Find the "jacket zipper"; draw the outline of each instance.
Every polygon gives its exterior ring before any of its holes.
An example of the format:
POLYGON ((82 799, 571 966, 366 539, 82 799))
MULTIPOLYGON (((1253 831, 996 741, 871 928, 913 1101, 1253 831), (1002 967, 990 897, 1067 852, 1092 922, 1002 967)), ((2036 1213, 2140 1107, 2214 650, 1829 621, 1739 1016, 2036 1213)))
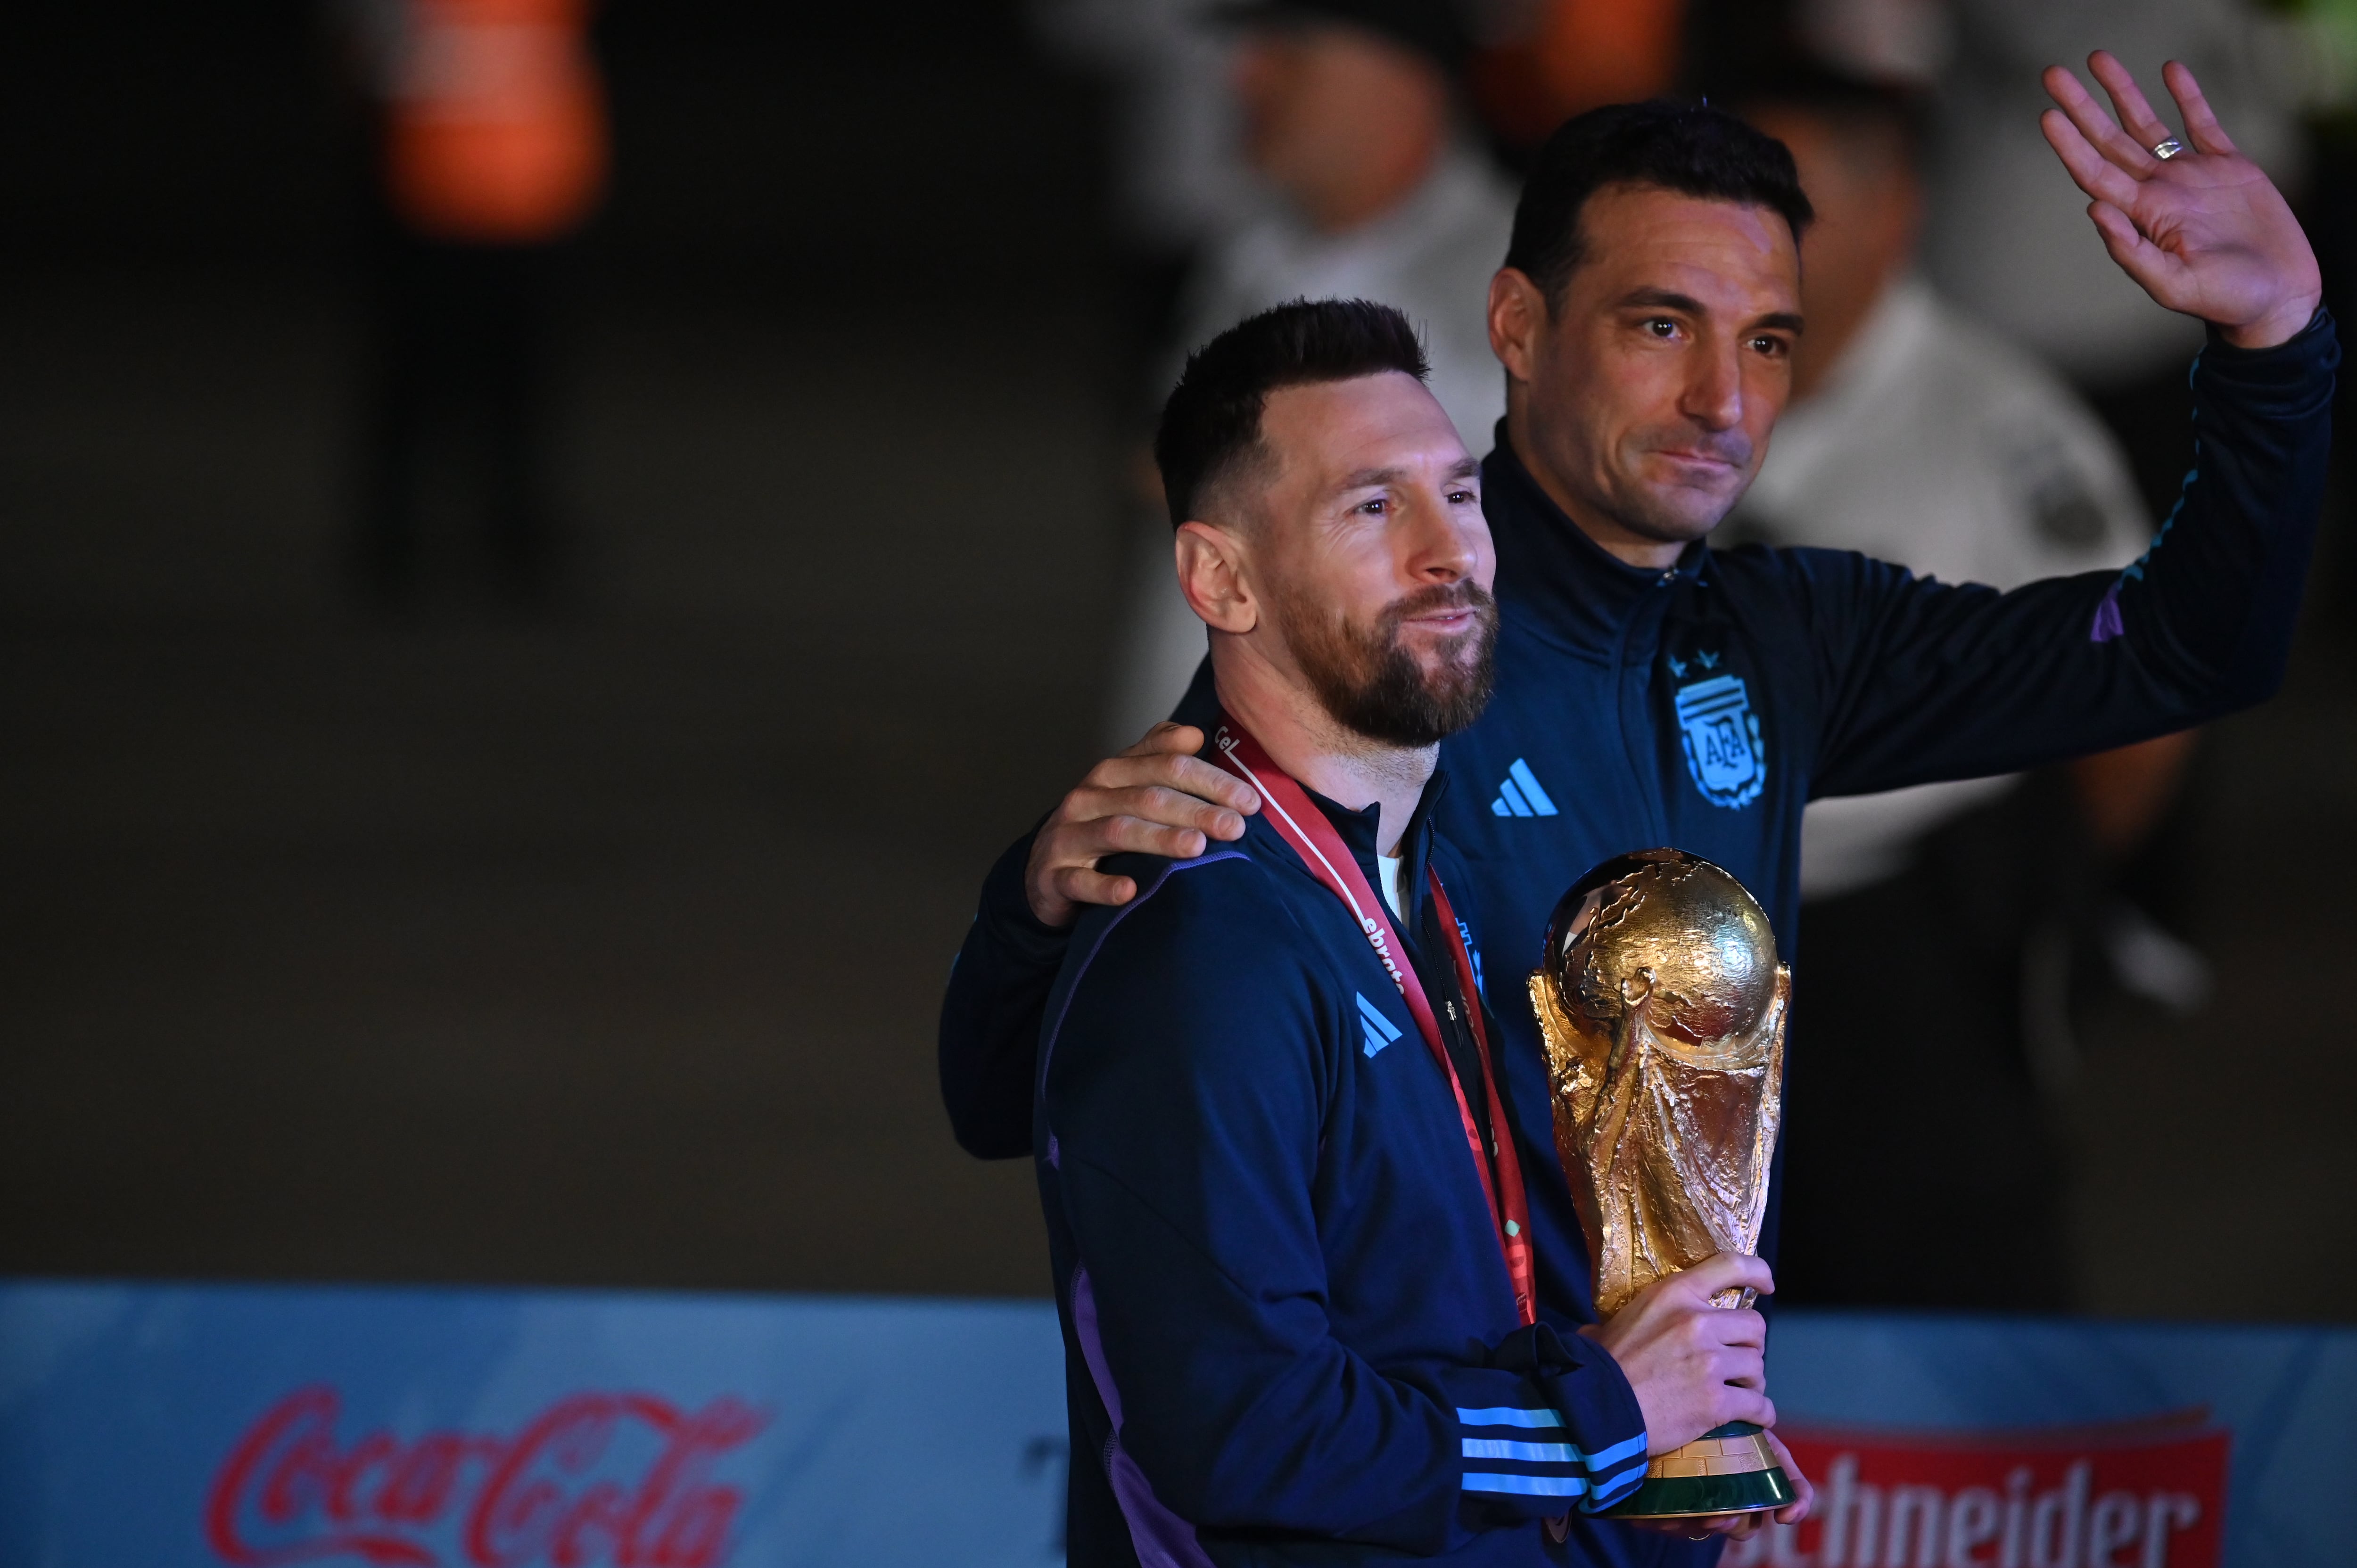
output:
MULTIPOLYGON (((1634 738, 1628 732, 1628 708, 1623 684, 1629 663, 1630 645, 1641 618, 1650 612, 1650 600, 1641 600, 1623 628, 1616 646, 1612 673, 1612 690, 1617 722, 1621 733, 1623 759, 1629 766, 1638 799, 1642 801, 1654 843, 1632 847, 1667 847, 1669 839, 1663 791, 1651 787, 1647 770, 1653 765, 1652 746, 1644 746, 1641 763, 1634 738)), ((1675 567, 1662 572, 1652 587, 1655 593, 1668 588, 1677 577, 1675 567)), ((1649 731, 1653 715, 1649 704, 1640 704, 1649 731)), ((1644 740, 1656 739, 1648 733, 1644 740)))

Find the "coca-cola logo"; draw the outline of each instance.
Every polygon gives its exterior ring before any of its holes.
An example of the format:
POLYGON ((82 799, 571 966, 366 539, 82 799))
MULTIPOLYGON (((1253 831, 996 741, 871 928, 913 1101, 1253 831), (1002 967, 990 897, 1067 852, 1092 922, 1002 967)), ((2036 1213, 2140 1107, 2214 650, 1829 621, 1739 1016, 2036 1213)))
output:
POLYGON ((557 1401, 509 1434, 433 1430, 408 1441, 383 1428, 340 1438, 341 1398, 324 1384, 294 1391, 259 1417, 231 1449, 211 1488, 204 1517, 205 1538, 219 1560, 242 1568, 349 1560, 396 1568, 714 1568, 726 1561, 744 1493, 712 1476, 716 1460, 757 1434, 766 1419, 742 1401, 724 1396, 691 1412, 643 1392, 580 1392, 557 1401))
POLYGON ((1818 1491, 1813 1520, 1796 1528, 1776 1526, 1725 1552, 1723 1568, 2216 1568, 2221 1562, 2230 1434, 2202 1427, 2198 1411, 2186 1416, 2046 1433, 1852 1434, 1779 1429, 1818 1491))

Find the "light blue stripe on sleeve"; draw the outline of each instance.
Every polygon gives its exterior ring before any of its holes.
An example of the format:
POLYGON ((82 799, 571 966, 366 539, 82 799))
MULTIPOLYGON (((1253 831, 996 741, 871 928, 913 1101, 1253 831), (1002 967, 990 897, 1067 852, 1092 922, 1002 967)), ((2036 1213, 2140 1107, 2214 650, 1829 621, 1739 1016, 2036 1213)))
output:
POLYGON ((1646 1474, 1646 1467, 1642 1463, 1631 1466, 1615 1476, 1599 1478, 1593 1483, 1594 1501, 1589 1505, 1593 1509, 1608 1507, 1632 1490, 1646 1474))
POLYGON ((1456 1412, 1461 1424, 1475 1426, 1511 1426, 1523 1428, 1559 1428, 1564 1424, 1559 1413, 1551 1409, 1532 1410, 1514 1407, 1500 1407, 1468 1409, 1460 1407, 1456 1412))
POLYGON ((1582 1455, 1577 1448, 1567 1444, 1546 1444, 1468 1437, 1462 1440, 1462 1455, 1467 1458, 1503 1459, 1531 1463, 1568 1465, 1581 1463, 1582 1455))
POLYGON ((1607 1469, 1633 1455, 1643 1455, 1647 1445, 1647 1435, 1641 1432, 1638 1435, 1587 1456, 1587 1463, 1591 1471, 1607 1469))
POLYGON ((1463 1477, 1463 1489, 1531 1496, 1579 1497, 1586 1493, 1587 1486, 1584 1480, 1571 1477, 1550 1477, 1500 1474, 1469 1473, 1463 1477))

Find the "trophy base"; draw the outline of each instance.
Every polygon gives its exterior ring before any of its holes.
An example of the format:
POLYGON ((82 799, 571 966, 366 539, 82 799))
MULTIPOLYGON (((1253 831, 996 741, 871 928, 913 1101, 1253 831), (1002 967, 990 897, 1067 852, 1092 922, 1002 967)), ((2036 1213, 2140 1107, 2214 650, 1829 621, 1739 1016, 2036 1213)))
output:
POLYGON ((1645 1477, 1625 1500, 1602 1511, 1606 1517, 1631 1519, 1680 1519, 1755 1511, 1784 1507, 1798 1496, 1758 1425, 1737 1421, 1712 1430, 1702 1437, 1650 1461, 1645 1477))

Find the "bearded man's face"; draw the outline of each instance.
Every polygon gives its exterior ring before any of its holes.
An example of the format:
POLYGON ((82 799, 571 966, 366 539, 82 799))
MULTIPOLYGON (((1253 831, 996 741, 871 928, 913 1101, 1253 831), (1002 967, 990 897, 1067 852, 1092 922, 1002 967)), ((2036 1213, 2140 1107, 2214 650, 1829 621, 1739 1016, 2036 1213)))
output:
POLYGON ((1253 581, 1268 621, 1303 682, 1337 725, 1379 745, 1421 748, 1465 727, 1481 712, 1492 689, 1498 612, 1489 590, 1496 561, 1480 501, 1480 471, 1430 391, 1411 375, 1386 372, 1342 381, 1283 388, 1267 395, 1262 414, 1263 462, 1250 537, 1253 581))
POLYGON ((1494 687, 1497 611, 1492 596, 1469 579, 1418 590, 1394 600, 1371 618, 1358 618, 1295 590, 1275 595, 1275 608, 1285 639, 1326 711, 1338 724, 1372 740, 1404 746, 1426 746, 1469 725, 1483 711, 1494 687), (1463 630, 1418 636, 1416 630, 1450 618, 1470 620, 1463 630))

